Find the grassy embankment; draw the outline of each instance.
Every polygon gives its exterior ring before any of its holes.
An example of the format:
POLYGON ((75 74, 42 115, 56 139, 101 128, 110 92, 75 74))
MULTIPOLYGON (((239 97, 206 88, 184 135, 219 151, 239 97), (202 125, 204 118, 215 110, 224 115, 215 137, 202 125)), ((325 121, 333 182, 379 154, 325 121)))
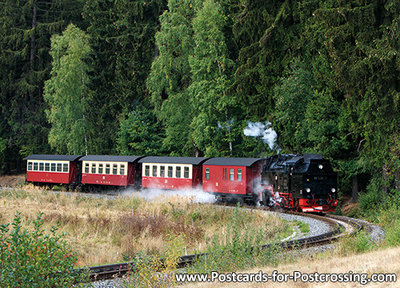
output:
POLYGON ((59 227, 59 231, 67 232, 66 239, 78 252, 78 266, 89 265, 97 265, 122 261, 130 258, 139 252, 143 254, 159 256, 165 256, 172 243, 181 250, 177 251, 178 255, 205 251, 211 246, 219 245, 245 238, 248 243, 268 243, 292 234, 292 226, 278 217, 257 211, 249 212, 238 209, 224 209, 212 205, 194 204, 191 200, 176 197, 149 202, 137 197, 119 197, 115 199, 100 199, 74 195, 54 194, 50 192, 42 191, 32 186, 26 186, 20 189, 10 189, 0 190, 0 223, 7 223, 11 221, 17 211, 22 212, 22 216, 27 225, 35 219, 39 211, 43 212, 44 226, 47 231, 53 225, 59 227), (232 227, 236 229, 233 234, 232 227))
MULTIPOLYGON (((299 257, 286 258, 279 262, 265 265, 260 265, 256 268, 236 270, 228 269, 224 271, 248 272, 255 273, 261 271, 270 274, 275 270, 292 275, 293 271, 300 271, 303 273, 348 273, 351 271, 354 273, 366 273, 370 276, 374 273, 396 273, 398 280, 394 283, 390 282, 382 283, 370 283, 364 286, 357 282, 341 283, 335 283, 331 282, 323 283, 304 283, 300 281, 296 283, 290 281, 287 283, 268 283, 268 287, 334 287, 377 287, 399 287, 400 267, 400 263, 398 260, 400 256, 400 197, 399 192, 394 191, 392 195, 388 196, 383 200, 382 196, 372 193, 361 195, 359 204, 355 205, 351 205, 352 209, 344 209, 347 215, 353 217, 363 219, 380 226, 385 230, 385 236, 383 240, 377 244, 372 242, 366 232, 362 232, 355 236, 349 236, 334 244, 336 248, 319 254, 303 255, 299 257)), ((213 287, 216 285, 223 287, 229 287, 233 284, 215 283, 200 283, 187 285, 184 287, 213 287)), ((265 287, 267 284, 259 283, 236 283, 234 287, 265 287)))

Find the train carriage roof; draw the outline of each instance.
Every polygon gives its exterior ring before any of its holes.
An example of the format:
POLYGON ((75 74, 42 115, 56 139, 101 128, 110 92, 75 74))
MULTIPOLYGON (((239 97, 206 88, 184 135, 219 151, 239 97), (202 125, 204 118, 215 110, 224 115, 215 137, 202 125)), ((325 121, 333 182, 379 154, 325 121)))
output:
POLYGON ((142 158, 144 156, 124 156, 104 155, 88 155, 81 158, 80 161, 93 161, 112 162, 134 162, 142 158))
POLYGON ((34 154, 26 157, 24 160, 40 160, 59 161, 75 161, 82 157, 84 155, 57 155, 39 154, 34 154))
POLYGON ((224 158, 221 157, 217 158, 212 158, 205 162, 204 165, 208 165, 227 166, 244 166, 249 167, 253 165, 255 163, 261 160, 264 160, 264 158, 224 158))
POLYGON ((140 163, 154 163, 175 164, 186 164, 199 165, 203 163, 205 161, 209 159, 210 158, 202 157, 173 157, 153 156, 143 157, 139 162, 140 163))

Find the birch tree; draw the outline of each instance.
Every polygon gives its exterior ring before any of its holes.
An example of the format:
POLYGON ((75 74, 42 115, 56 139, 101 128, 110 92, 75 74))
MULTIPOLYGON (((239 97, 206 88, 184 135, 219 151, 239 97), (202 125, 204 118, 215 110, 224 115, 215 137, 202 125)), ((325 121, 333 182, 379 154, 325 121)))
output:
POLYGON ((60 153, 65 153, 80 154, 88 152, 87 123, 85 116, 86 103, 85 96, 87 91, 88 79, 88 66, 85 61, 90 53, 90 48, 88 36, 78 28, 71 23, 61 35, 54 35, 51 40, 51 49, 50 53, 53 59, 52 63, 51 78, 45 82, 45 86, 44 97, 50 108, 46 112, 47 118, 51 125, 49 136, 49 144, 60 153))

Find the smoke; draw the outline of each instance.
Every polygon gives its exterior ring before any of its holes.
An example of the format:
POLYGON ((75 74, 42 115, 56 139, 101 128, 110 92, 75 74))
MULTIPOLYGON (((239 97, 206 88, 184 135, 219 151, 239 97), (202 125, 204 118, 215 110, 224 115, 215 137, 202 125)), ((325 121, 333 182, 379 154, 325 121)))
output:
POLYGON ((270 199, 270 203, 269 206, 275 208, 281 206, 282 199, 279 194, 278 192, 275 192, 273 196, 270 196, 269 201, 270 199))
POLYGON ((276 143, 277 134, 272 128, 272 124, 269 122, 262 123, 260 122, 253 122, 247 121, 247 126, 243 131, 245 136, 256 137, 261 137, 262 141, 266 144, 268 144, 269 147, 272 151, 275 146, 276 146, 275 141, 276 143))
POLYGON ((142 198, 148 201, 164 201, 170 198, 174 198, 178 197, 181 198, 186 199, 193 203, 214 203, 216 200, 214 195, 209 193, 205 192, 198 188, 198 189, 173 190, 149 189, 142 189, 138 191, 128 190, 124 191, 121 195, 128 196, 133 196, 137 197, 142 198))

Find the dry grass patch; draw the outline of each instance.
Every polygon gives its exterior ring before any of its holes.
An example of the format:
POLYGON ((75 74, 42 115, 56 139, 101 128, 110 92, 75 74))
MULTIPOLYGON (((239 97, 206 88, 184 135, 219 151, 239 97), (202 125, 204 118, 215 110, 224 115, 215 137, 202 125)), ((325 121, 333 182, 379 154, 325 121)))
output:
MULTIPOLYGON (((190 199, 178 197, 161 198, 151 202, 135 197, 119 197, 112 199, 86 197, 71 193, 61 193, 57 194, 47 191, 43 191, 31 185, 27 185, 24 189, 12 190, 0 190, 0 223, 10 222, 17 211, 21 211, 25 221, 30 222, 34 220, 39 211, 44 213, 45 228, 50 229, 52 225, 67 233, 66 238, 79 253, 79 265, 97 265, 122 261, 140 252, 159 256, 163 256, 166 252, 167 242, 175 235, 179 235, 183 240, 185 247, 181 254, 199 252, 206 249, 211 237, 217 232, 224 234, 232 225, 234 209, 225 209, 211 205, 194 204, 190 199)), ((250 212, 239 210, 239 224, 243 232, 252 229, 256 229, 262 232, 265 244, 291 233, 289 225, 278 217, 257 211, 250 212)))
MULTIPOLYGON (((247 273, 258 273, 260 270, 270 275, 275 269, 280 273, 288 273, 292 275, 293 271, 299 271, 303 273, 347 273, 351 271, 354 273, 367 273, 370 275, 374 273, 394 273, 400 276, 400 263, 398 260, 400 257, 400 247, 374 251, 368 253, 343 257, 331 257, 333 256, 330 252, 320 258, 306 257, 295 263, 287 264, 283 264, 276 266, 268 266, 244 271, 247 273)), ((201 283, 186 285, 182 287, 270 287, 297 287, 301 288, 312 287, 321 287, 323 288, 336 287, 399 287, 399 283, 370 283, 366 285, 362 285, 358 283, 305 283, 299 282, 295 283, 292 281, 288 283, 233 283, 201 283)))

